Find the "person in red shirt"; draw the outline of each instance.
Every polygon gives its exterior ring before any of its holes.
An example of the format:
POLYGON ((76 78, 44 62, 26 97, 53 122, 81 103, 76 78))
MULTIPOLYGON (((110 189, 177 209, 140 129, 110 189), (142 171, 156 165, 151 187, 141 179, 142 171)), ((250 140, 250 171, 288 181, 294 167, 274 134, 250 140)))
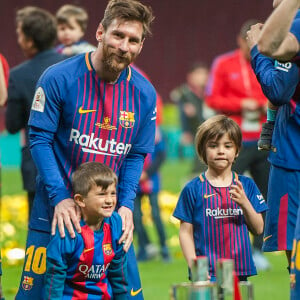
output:
MULTIPOLYGON (((7 90, 9 71, 9 67, 7 62, 3 55, 0 54, 0 121, 1 122, 0 127, 0 132, 4 130, 4 109, 2 108, 1 107, 5 105, 7 98, 7 90)), ((2 274, 1 261, 1 252, 0 255, 0 298, 2 299, 3 295, 2 293, 1 278, 2 274)), ((1 156, 0 154, 0 202, 1 200, 1 156)))
POLYGON ((9 66, 7 61, 4 56, 0 54, 0 132, 4 130, 4 108, 1 108, 5 105, 7 98, 7 90, 9 74, 9 66))
MULTIPOLYGON (((216 58, 213 63, 206 91, 206 96, 205 100, 208 106, 216 110, 217 113, 224 114, 236 121, 241 128, 243 139, 243 146, 239 156, 236 160, 233 168, 237 173, 241 174, 248 171, 261 191, 265 199, 267 199, 267 192, 269 169, 269 164, 267 160, 267 151, 258 151, 257 145, 260 135, 261 128, 266 119, 267 98, 264 95, 253 71, 250 62, 250 51, 246 40, 247 32, 253 24, 259 23, 257 20, 248 20, 243 24, 237 37, 238 49, 221 55, 216 58)), ((267 269, 270 267, 269 263, 263 255, 261 251, 262 241, 262 235, 255 239, 253 244, 254 250, 253 252, 254 260, 258 269, 267 269)))

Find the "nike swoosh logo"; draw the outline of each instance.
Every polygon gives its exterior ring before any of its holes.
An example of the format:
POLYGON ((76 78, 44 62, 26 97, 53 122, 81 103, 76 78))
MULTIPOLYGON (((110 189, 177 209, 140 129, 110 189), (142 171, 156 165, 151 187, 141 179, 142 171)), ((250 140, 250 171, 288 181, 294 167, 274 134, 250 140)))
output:
POLYGON ((83 109, 81 106, 78 111, 80 114, 91 113, 92 112, 96 112, 96 110, 90 109, 83 109))
POLYGON ((205 194, 204 197, 205 199, 209 198, 217 194, 215 193, 211 194, 207 194, 209 195, 205 194))
POLYGON ((267 241, 268 239, 272 237, 272 235, 268 235, 270 236, 267 236, 263 238, 263 242, 267 241))
POLYGON ((94 248, 93 246, 92 248, 84 249, 83 253, 84 252, 85 253, 93 250, 94 248))
POLYGON ((142 290, 142 288, 139 289, 135 291, 134 292, 133 288, 132 288, 130 293, 132 297, 133 297, 139 294, 142 290))

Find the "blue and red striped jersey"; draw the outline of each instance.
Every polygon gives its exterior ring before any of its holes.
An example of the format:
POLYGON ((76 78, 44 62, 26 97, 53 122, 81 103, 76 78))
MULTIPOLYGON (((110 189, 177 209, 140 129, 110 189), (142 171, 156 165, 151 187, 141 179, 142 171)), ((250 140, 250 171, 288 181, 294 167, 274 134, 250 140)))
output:
POLYGON ((112 217, 104 219, 100 229, 95 232, 81 220, 82 234, 76 233, 76 237, 72 239, 66 229, 66 238, 61 238, 57 230, 55 235, 51 240, 47 248, 47 271, 45 275, 45 299, 91 300, 96 299, 111 299, 123 293, 126 297, 127 289, 127 266, 126 255, 123 249, 123 244, 119 245, 118 241, 122 233, 122 223, 121 218, 118 214, 114 212, 112 217))
MULTIPOLYGON (((200 176, 193 179, 186 185, 182 191, 173 215, 181 221, 191 223, 193 226, 195 248, 197 256, 207 256, 209 260, 209 272, 211 277, 214 278, 216 274, 216 263, 219 258, 229 258, 234 260, 235 264, 235 271, 238 276, 248 276, 256 274, 256 269, 253 261, 249 233, 242 210, 235 202, 231 200, 229 192, 231 186, 225 187, 213 187, 202 172, 200 176)), ((238 177, 242 184, 246 195, 256 212, 260 213, 268 209, 264 199, 253 180, 240 174, 238 177)), ((233 173, 232 183, 237 175, 233 173)))
MULTIPOLYGON (((40 175, 37 181, 36 208, 31 220, 30 227, 42 230, 49 230, 49 223, 52 218, 52 207, 62 200, 71 197, 71 173, 82 163, 88 161, 96 161, 107 164, 119 175, 124 161, 129 154, 145 154, 154 151, 155 120, 156 116, 156 93, 151 83, 137 71, 128 66, 120 75, 116 83, 110 84, 100 79, 91 64, 91 52, 73 57, 51 67, 43 74, 38 83, 32 106, 29 122, 32 148, 43 143, 43 148, 39 154, 39 160, 42 155, 46 158, 37 164, 40 175), (40 139, 33 139, 37 132, 40 139), (40 173, 42 167, 44 173, 40 173)), ((123 195, 119 200, 123 201, 128 195, 123 195)), ((119 186, 124 185, 120 179, 119 186)), ((32 155, 36 161, 36 155, 32 155)))

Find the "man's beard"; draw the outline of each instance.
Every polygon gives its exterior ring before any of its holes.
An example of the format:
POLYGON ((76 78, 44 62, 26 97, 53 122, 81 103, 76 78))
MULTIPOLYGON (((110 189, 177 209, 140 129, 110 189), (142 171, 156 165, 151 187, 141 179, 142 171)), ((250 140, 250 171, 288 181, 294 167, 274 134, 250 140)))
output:
POLYGON ((103 65, 107 71, 114 73, 119 73, 123 71, 128 65, 132 63, 133 59, 134 58, 129 55, 131 54, 125 54, 118 53, 118 50, 114 51, 110 48, 109 48, 105 42, 103 42, 103 55, 102 59, 103 65))

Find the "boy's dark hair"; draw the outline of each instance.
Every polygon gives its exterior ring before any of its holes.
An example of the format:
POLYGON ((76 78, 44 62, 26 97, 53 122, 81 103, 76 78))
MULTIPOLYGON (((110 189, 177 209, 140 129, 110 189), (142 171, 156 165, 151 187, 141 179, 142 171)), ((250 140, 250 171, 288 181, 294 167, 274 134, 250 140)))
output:
POLYGON ((200 159, 204 161, 207 165, 206 148, 207 142, 210 140, 219 140, 223 135, 227 133, 232 141, 235 145, 237 149, 237 153, 240 151, 242 143, 242 135, 241 130, 237 123, 228 117, 224 115, 217 115, 210 118, 201 124, 198 128, 195 138, 195 145, 196 151, 200 159))
POLYGON ((113 170, 104 164, 97 162, 87 162, 82 164, 76 169, 72 175, 72 182, 73 194, 80 194, 83 196, 87 196, 88 193, 94 185, 99 186, 105 191, 111 184, 117 184, 117 177, 113 170))
POLYGON ((106 31, 107 29, 114 19, 120 19, 126 21, 140 21, 143 25, 143 38, 151 33, 150 25, 154 18, 151 7, 143 5, 140 1, 134 0, 110 0, 105 10, 104 16, 101 23, 106 31))
POLYGON ((70 25, 70 18, 72 18, 72 16, 81 28, 83 33, 86 31, 88 22, 88 15, 87 11, 83 8, 78 6, 67 4, 65 5, 64 5, 58 10, 56 14, 56 18, 57 24, 66 24, 70 25))
POLYGON ((247 35, 247 31, 249 31, 250 30, 252 25, 254 25, 258 23, 260 23, 260 21, 255 19, 250 19, 246 21, 242 24, 242 25, 239 32, 239 36, 243 39, 246 39, 247 35))
POLYGON ((52 48, 56 39, 56 24, 54 16, 46 10, 36 7, 31 6, 27 6, 17 11, 16 16, 16 20, 17 24, 21 24, 22 31, 27 38, 32 39, 35 46, 39 52, 52 48))

